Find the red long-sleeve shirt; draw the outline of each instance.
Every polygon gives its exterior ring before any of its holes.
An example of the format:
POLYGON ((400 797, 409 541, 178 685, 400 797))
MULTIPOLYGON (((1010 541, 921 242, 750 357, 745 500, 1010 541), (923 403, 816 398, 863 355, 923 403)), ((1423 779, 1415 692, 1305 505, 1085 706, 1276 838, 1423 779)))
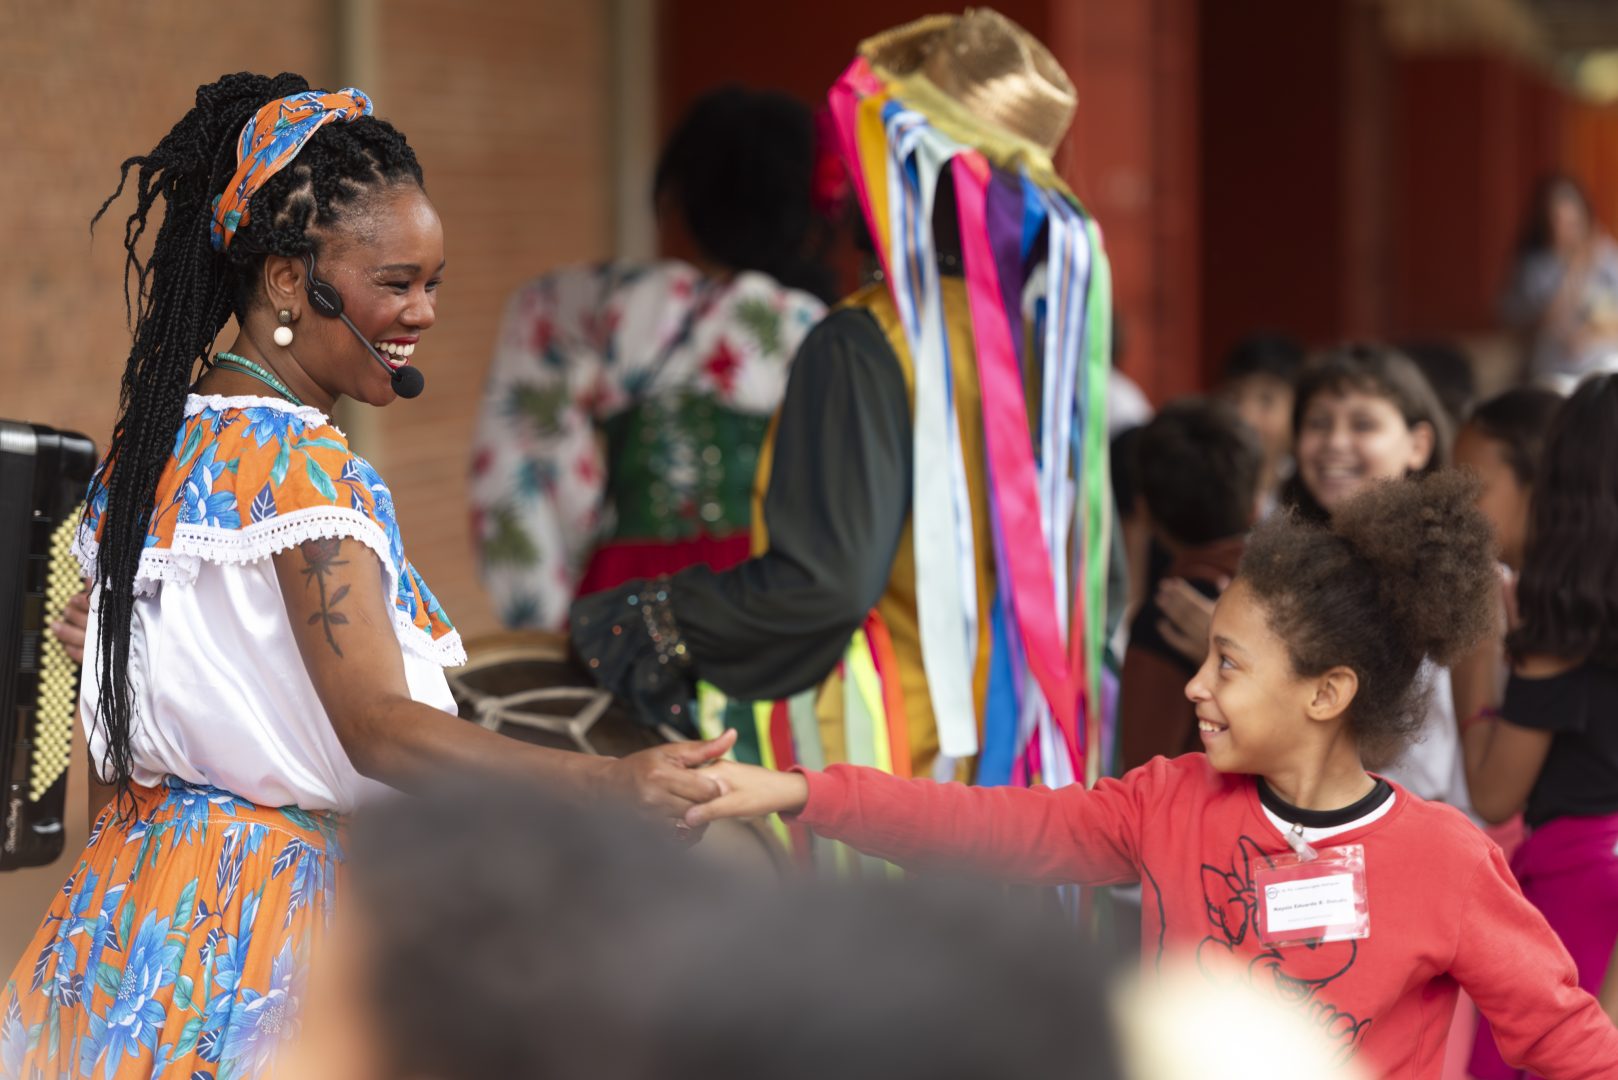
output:
POLYGON ((1171 760, 1160 758, 1091 790, 980 788, 902 780, 874 770, 840 765, 808 776, 810 796, 799 820, 817 832, 908 867, 967 864, 1021 883, 1142 883, 1143 965, 1152 970, 1167 956, 1189 954, 1210 980, 1244 982, 1298 1008, 1339 1048, 1341 1060, 1353 1058, 1385 1077, 1418 1080, 1439 1077, 1459 984, 1490 1020, 1506 1059, 1549 1080, 1615 1080, 1618 1076, 1618 1030, 1577 982, 1573 960, 1541 915, 1524 899, 1498 848, 1455 809, 1422 801, 1397 787, 1393 809, 1375 821, 1324 841, 1321 846, 1364 845, 1370 934, 1361 940, 1275 949, 1258 940, 1252 872, 1265 858, 1291 849, 1263 812, 1252 777, 1217 773, 1200 753, 1171 760))

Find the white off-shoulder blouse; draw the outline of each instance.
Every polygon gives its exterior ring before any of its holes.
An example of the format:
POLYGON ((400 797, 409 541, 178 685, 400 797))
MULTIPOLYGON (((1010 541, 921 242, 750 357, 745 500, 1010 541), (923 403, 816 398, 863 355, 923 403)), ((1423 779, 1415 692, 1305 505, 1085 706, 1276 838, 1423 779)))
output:
MULTIPOLYGON (((389 492, 371 467, 348 449, 346 439, 320 411, 270 398, 191 396, 170 466, 159 485, 157 510, 137 577, 129 666, 133 700, 133 780, 142 785, 158 785, 168 776, 220 788, 261 805, 346 812, 387 788, 358 774, 340 743, 301 659, 271 556, 312 538, 343 537, 358 540, 376 554, 387 595, 396 597, 394 623, 412 698, 452 714, 456 708, 442 668, 465 662, 458 636, 403 553, 389 492)), ((96 725, 99 588, 94 589, 80 709, 94 762, 106 753, 105 733, 96 725)), ((94 498, 78 546, 87 574, 93 569, 102 500, 94 498)))

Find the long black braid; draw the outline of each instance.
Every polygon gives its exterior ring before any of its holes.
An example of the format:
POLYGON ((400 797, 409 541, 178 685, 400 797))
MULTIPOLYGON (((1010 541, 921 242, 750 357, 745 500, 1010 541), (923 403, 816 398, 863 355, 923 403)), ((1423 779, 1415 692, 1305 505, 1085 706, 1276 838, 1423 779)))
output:
POLYGON ((131 731, 134 710, 128 671, 135 581, 160 479, 169 459, 196 368, 233 313, 239 320, 260 301, 258 285, 265 256, 317 253, 325 228, 366 196, 398 182, 422 183, 422 172, 405 138, 388 123, 371 117, 323 126, 306 144, 293 163, 269 180, 249 201, 247 218, 224 253, 215 251, 210 240, 211 207, 235 171, 237 142, 243 126, 267 102, 310 89, 302 76, 237 73, 198 88, 195 105, 149 153, 122 162, 119 185, 92 219, 92 228, 124 190, 132 169, 136 170, 136 206, 125 222, 125 293, 134 339, 121 382, 120 407, 105 468, 96 481, 106 496, 95 576, 101 591, 98 625, 98 715, 108 748, 99 770, 126 794, 132 771, 131 731), (159 197, 165 205, 155 241, 144 262, 136 251, 159 197))

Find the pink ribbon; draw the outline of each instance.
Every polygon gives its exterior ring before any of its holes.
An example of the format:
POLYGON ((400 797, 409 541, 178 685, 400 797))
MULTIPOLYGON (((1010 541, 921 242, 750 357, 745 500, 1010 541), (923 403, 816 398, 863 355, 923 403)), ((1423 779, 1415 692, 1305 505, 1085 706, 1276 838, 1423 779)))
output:
POLYGON ((979 152, 966 150, 952 160, 966 281, 982 393, 986 442, 993 476, 992 496, 1007 537, 1014 540, 1008 552, 1012 600, 1029 665, 1076 760, 1079 747, 1077 725, 1078 698, 1073 659, 1066 651, 1056 609, 1055 584, 1043 538, 1037 476, 1017 354, 1006 318, 986 223, 988 164, 979 152))

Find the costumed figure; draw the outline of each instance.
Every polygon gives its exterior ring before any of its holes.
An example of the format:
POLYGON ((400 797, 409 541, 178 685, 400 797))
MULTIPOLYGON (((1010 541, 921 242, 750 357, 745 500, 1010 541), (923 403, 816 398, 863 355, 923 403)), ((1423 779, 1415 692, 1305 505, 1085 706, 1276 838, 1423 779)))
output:
POLYGON ((573 644, 601 684, 633 702, 644 719, 702 734, 738 729, 737 758, 780 768, 849 761, 905 775, 968 776, 980 784, 1071 784, 1097 772, 1111 523, 1104 405, 1109 355, 1110 281, 1098 228, 1059 178, 1052 161, 1076 108, 1073 85, 1049 52, 1018 25, 980 8, 961 15, 928 17, 870 38, 829 94, 843 153, 882 271, 880 280, 845 300, 805 338, 759 464, 754 557, 726 573, 698 567, 580 599, 572 611, 573 644))

